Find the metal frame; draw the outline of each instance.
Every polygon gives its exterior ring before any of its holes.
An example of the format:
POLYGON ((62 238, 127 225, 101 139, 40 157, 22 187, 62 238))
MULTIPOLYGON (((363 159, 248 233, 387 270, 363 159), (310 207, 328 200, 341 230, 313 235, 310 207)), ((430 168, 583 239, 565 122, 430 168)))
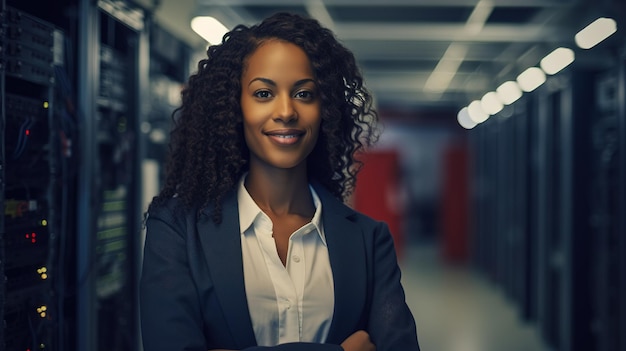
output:
POLYGON ((94 119, 96 112, 96 100, 100 70, 98 57, 99 49, 99 18, 98 9, 91 0, 79 0, 79 42, 77 46, 79 50, 78 57, 78 109, 80 117, 81 137, 80 141, 81 156, 79 161, 81 165, 78 178, 77 241, 77 283, 76 350, 96 350, 96 342, 95 297, 94 293, 95 285, 95 277, 91 272, 94 247, 95 218, 93 208, 95 160, 93 156, 96 152, 94 142, 96 133, 94 119))
MULTIPOLYGON (((5 137, 5 131, 6 115, 4 98, 5 96, 5 75, 4 66, 0 70, 0 140, 2 140, 0 143, 0 208, 4 209, 5 193, 5 147, 4 143, 5 137)), ((0 275, 2 278, 5 274, 4 260, 5 262, 5 233, 4 214, 0 218, 0 275)), ((0 279, 0 316, 4 321, 4 308, 6 293, 6 288, 5 279, 0 279)), ((0 348, 4 349, 5 345, 5 335, 4 326, 0 330, 0 348)), ((6 7, 5 0, 0 1, 0 13, 4 14, 6 7)), ((0 34, 0 41, 4 43, 4 28, 0 34)), ((4 27, 4 21, 0 22, 0 27, 4 27)), ((3 53, 0 53, 0 57, 4 60, 3 53)), ((2 15, 0 18, 4 18, 2 15)))
MULTIPOLYGON (((618 101, 619 137, 619 177, 622 181, 619 182, 619 209, 618 213, 622 214, 626 213, 626 176, 626 45, 623 45, 618 62, 618 72, 619 72, 617 97, 618 101)), ((626 292, 626 234, 626 216, 621 215, 618 220, 619 222, 618 226, 620 235, 619 250, 620 264, 618 277, 619 281, 619 293, 622 297, 626 292)), ((620 306, 615 306, 619 309, 620 321, 620 325, 617 330, 622 330, 626 329, 626 299, 621 298, 620 301, 620 306)), ((620 351, 626 351, 626 333, 621 333, 620 342, 620 351)))

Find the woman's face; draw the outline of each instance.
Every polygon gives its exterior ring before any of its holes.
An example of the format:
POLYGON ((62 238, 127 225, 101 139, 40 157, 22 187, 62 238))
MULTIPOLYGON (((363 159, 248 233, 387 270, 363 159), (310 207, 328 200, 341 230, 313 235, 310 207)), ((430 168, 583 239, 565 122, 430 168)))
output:
POLYGON ((319 97, 310 63, 304 51, 294 44, 276 40, 271 40, 261 45, 249 58, 241 79, 241 106, 243 114, 243 125, 245 139, 250 151, 250 167, 256 166, 288 169, 300 166, 306 167, 306 159, 313 149, 317 141, 321 122, 319 97))

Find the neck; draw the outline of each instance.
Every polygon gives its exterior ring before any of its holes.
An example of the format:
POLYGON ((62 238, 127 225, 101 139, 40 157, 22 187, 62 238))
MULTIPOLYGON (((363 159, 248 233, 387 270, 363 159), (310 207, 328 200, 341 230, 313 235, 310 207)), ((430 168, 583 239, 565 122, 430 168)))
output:
POLYGON ((306 167, 298 167, 294 169, 264 169, 251 167, 244 184, 251 197, 263 211, 278 215, 293 214, 297 214, 305 216, 311 216, 314 212, 314 206, 309 187, 306 167))

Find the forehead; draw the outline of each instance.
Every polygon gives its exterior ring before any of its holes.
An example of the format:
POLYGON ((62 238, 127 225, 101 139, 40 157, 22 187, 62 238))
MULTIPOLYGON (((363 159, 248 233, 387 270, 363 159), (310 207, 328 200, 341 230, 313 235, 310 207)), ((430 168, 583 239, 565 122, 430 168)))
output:
POLYGON ((313 74, 310 62, 305 52, 298 46, 288 42, 276 40, 271 40, 262 44, 251 54, 247 60, 246 68, 243 73, 242 79, 252 76, 273 75, 299 75, 313 78, 313 74))

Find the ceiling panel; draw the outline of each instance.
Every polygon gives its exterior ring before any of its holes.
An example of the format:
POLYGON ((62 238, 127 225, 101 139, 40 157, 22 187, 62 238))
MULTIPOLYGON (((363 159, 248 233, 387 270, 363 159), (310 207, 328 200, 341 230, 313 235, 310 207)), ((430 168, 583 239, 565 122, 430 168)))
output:
MULTIPOLYGON (((379 106, 421 111, 446 106, 452 110, 459 109, 505 81, 514 78, 525 69, 538 63, 541 58, 560 45, 575 49, 574 34, 598 16, 609 16, 617 19, 620 30, 625 28, 626 9, 624 0, 362 0, 194 0, 160 0, 155 10, 156 20, 194 46, 202 48, 202 42, 190 29, 188 23, 192 16, 211 13, 231 28, 237 23, 252 24, 275 12, 286 11, 313 16, 332 29, 341 41, 354 52, 364 72, 366 81, 375 95, 379 106), (458 68, 444 91, 434 93, 426 88, 426 83, 444 55, 451 48, 455 51, 458 68)), ((610 62, 610 56, 616 47, 624 47, 624 33, 593 49, 593 54, 577 49, 577 64, 601 65, 610 62)), ((155 0, 135 0, 139 2, 149 2, 155 0)))

